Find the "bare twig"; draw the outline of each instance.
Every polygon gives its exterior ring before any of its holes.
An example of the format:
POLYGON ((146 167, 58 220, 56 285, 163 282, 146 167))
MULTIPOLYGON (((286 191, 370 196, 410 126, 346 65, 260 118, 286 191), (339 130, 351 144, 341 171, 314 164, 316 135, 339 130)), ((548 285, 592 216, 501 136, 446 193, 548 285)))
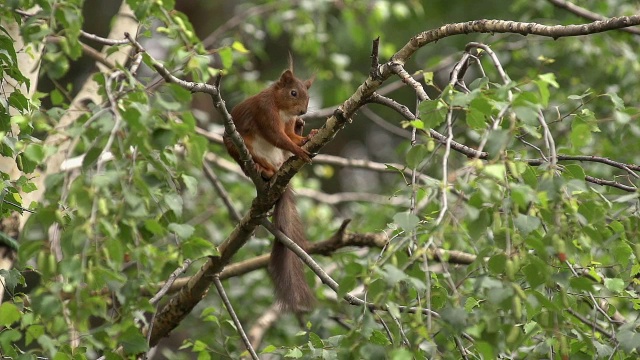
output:
POLYGON ((258 360, 259 358, 255 352, 252 345, 243 329, 242 325, 233 309, 232 305, 227 296, 219 277, 216 275, 213 280, 213 284, 214 284, 225 306, 235 325, 237 331, 251 356, 253 360, 258 360))
POLYGON ((209 180, 220 197, 227 208, 229 214, 234 221, 240 221, 242 217, 232 203, 227 192, 215 173, 207 163, 203 163, 203 167, 205 175, 209 180))
POLYGON ((192 262, 190 259, 186 259, 181 266, 172 272, 172 273, 159 291, 149 300, 150 304, 155 305, 159 302, 162 297, 167 294, 170 289, 179 276, 187 270, 190 266, 192 262))
POLYGON ((583 316, 579 313, 571 308, 568 308, 565 310, 581 322, 590 327, 594 329, 601 334, 605 336, 609 339, 617 343, 617 341, 613 333, 608 331, 601 326, 595 321, 591 321, 583 316))
POLYGON ((454 336, 454 341, 456 345, 456 347, 460 353, 461 357, 465 360, 468 360, 468 356, 467 355, 468 353, 466 349, 462 343, 458 336, 454 336))
MULTIPOLYGON (((608 19, 604 16, 574 4, 568 1, 562 0, 547 0, 555 6, 567 10, 576 15, 592 21, 597 20, 603 20, 608 19)), ((623 28, 618 30, 627 32, 636 35, 640 35, 640 29, 634 28, 623 28)))
POLYGON ((417 81, 410 75, 406 71, 401 63, 391 63, 390 66, 391 72, 397 75, 401 78, 403 82, 412 87, 416 93, 420 102, 425 100, 429 100, 429 98, 421 84, 417 81))
MULTIPOLYGON (((188 269, 192 262, 190 259, 186 259, 180 267, 173 271, 167 280, 161 288, 149 301, 150 304, 157 307, 158 303, 162 297, 168 293, 173 285, 180 275, 188 269)), ((150 324, 147 330, 147 343, 149 343, 155 318, 157 313, 157 308, 150 321, 150 324)))
POLYGON ((103 45, 113 46, 114 45, 121 45, 128 44, 130 40, 126 39, 122 39, 118 40, 101 37, 94 34, 89 33, 82 30, 80 30, 80 35, 86 39, 90 40, 95 41, 103 45))
MULTIPOLYGON (((109 61, 104 55, 106 55, 83 43, 80 43, 83 53, 95 61, 100 63, 107 67, 108 69, 112 70, 116 69, 116 65, 109 61)), ((49 36, 47 39, 48 42, 56 44, 60 44, 64 38, 56 36, 49 36)))
POLYGON ((373 123, 377 125, 384 130, 390 133, 406 139, 408 139, 411 137, 411 133, 403 129, 388 122, 369 108, 370 107, 366 106, 361 108, 362 114, 372 121, 373 123))
POLYGON ((388 107, 394 110, 403 116, 405 119, 410 120, 416 119, 416 117, 406 106, 399 103, 392 99, 386 97, 377 93, 373 93, 367 101, 371 103, 375 103, 383 105, 388 107))

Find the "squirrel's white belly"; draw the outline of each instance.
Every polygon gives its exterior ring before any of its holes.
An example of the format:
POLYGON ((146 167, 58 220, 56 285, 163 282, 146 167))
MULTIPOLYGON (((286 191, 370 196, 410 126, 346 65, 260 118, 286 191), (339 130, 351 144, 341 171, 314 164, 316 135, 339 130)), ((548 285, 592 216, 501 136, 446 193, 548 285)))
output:
POLYGON ((263 158, 277 169, 279 169, 286 160, 292 155, 290 152, 276 147, 260 136, 256 136, 253 143, 253 150, 254 154, 263 158))

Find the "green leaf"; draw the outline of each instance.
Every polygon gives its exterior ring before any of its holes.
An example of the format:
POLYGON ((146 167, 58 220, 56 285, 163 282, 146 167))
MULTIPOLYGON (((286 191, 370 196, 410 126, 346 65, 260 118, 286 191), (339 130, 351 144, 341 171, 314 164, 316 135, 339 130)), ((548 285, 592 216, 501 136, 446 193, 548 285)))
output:
POLYGON ((182 216, 183 206, 183 200, 181 196, 177 194, 173 193, 167 193, 164 197, 164 201, 165 203, 175 214, 178 217, 182 216))
POLYGON ((622 279, 616 278, 607 278, 604 280, 604 284, 606 288, 615 293, 619 293, 623 291, 625 287, 625 283, 622 279))
POLYGON ((491 164, 484 166, 482 169, 482 173, 483 173, 497 180, 502 181, 505 179, 506 169, 504 164, 491 164))
POLYGON ((529 264, 525 265, 522 270, 528 283, 534 288, 545 283, 549 276, 547 266, 545 263, 533 256, 528 256, 529 264))
POLYGON ((632 256, 633 250, 625 241, 619 241, 614 244, 612 251, 616 263, 622 266, 626 266, 633 260, 632 256))
POLYGON ((324 344, 321 338, 316 334, 312 332, 309 332, 308 334, 309 338, 309 342, 311 343, 313 347, 318 349, 324 347, 324 344))
POLYGON ((409 122, 409 124, 417 129, 424 129, 424 123, 423 121, 418 119, 419 120, 414 120, 409 122))
POLYGON ((20 111, 20 113, 24 113, 28 111, 29 109, 29 101, 27 97, 23 95, 21 91, 19 89, 15 89, 10 95, 8 101, 9 99, 9 105, 14 108, 20 111))
POLYGON ((401 348, 397 348, 397 349, 392 350, 390 358, 392 359, 390 360, 410 360, 415 359, 415 357, 413 353, 406 349, 401 348))
POLYGON ((517 106, 512 109, 520 121, 521 119, 526 125, 536 126, 539 124, 538 119, 538 112, 535 108, 528 106, 517 106))
POLYGON ((43 325, 35 324, 37 325, 32 325, 28 326, 25 332, 25 344, 27 345, 31 344, 34 340, 37 340, 40 336, 44 334, 45 329, 43 325))
POLYGON ((0 324, 4 327, 10 327, 15 322, 19 321, 22 315, 20 311, 17 306, 10 302, 5 302, 0 305, 0 324))
POLYGON ((208 149, 208 140, 201 136, 197 135, 193 135, 188 138, 185 144, 187 148, 188 157, 195 167, 201 168, 203 164, 204 155, 208 149))
POLYGON ((525 236, 532 232, 536 230, 540 227, 541 223, 540 219, 538 217, 521 214, 518 214, 514 220, 514 224, 519 231, 525 236))
POLYGON ((387 283, 392 286, 397 284, 402 281, 406 280, 408 277, 406 273, 399 269, 395 266, 391 264, 385 264, 380 271, 381 271, 387 283))
POLYGON ((614 349, 610 346, 606 344, 601 343, 596 340, 595 339, 592 343, 596 349, 597 357, 600 359, 611 359, 614 353, 614 349))
MULTIPOLYGON (((4 351, 9 352, 9 350, 16 350, 12 347, 18 343, 22 336, 20 332, 14 329, 4 329, 0 334, 0 348, 4 351)), ((2 356, 6 356, 8 354, 3 353, 2 356)))
POLYGON ((197 195, 198 187, 198 180, 194 177, 188 175, 182 174, 181 176, 186 188, 189 195, 193 196, 197 195))
POLYGON ((570 279, 569 283, 571 287, 572 288, 579 291, 586 291, 588 292, 593 291, 593 281, 588 279, 584 277, 574 277, 570 279))
POLYGON ((231 46, 232 48, 233 49, 241 53, 247 53, 250 51, 246 49, 246 47, 242 43, 238 41, 234 41, 231 46))
POLYGON ((386 346, 391 344, 386 334, 379 330, 373 330, 368 340, 372 343, 377 345, 386 346))
POLYGON ((539 92, 540 102, 541 103, 543 107, 547 107, 548 105, 550 94, 548 87, 548 83, 544 81, 540 81, 536 80, 537 81, 534 81, 538 87, 539 92))
POLYGON ((43 161, 45 157, 45 153, 43 145, 32 143, 25 149, 24 154, 26 158, 33 162, 38 164, 42 162, 43 161))
POLYGON ((190 259, 198 259, 207 256, 218 256, 219 254, 217 247, 209 241, 205 239, 198 237, 192 237, 181 244, 182 253, 185 258, 190 259))
POLYGON ((472 129, 476 130, 485 129, 486 127, 486 122, 485 117, 487 116, 480 111, 472 107, 466 114, 466 122, 468 126, 472 129))
POLYGON ((480 301, 472 297, 468 297, 465 302, 465 303, 464 307, 467 312, 471 313, 473 310, 474 309, 480 306, 480 301))
POLYGON ((548 84, 556 88, 559 88, 559 85, 556 80, 555 75, 556 74, 550 73, 546 73, 544 74, 540 74, 538 77, 539 79, 548 84))
POLYGON ((291 349, 285 354, 284 358, 301 358, 303 354, 301 350, 298 348, 296 347, 291 349))
POLYGON ((486 150, 492 158, 499 156, 504 150, 513 141, 513 137, 511 133, 507 130, 498 129, 492 131, 488 133, 487 141, 486 150))
POLYGON ((507 259, 508 259, 506 254, 501 253, 493 256, 489 259, 488 264, 487 264, 490 271, 494 274, 499 275, 503 274, 505 270, 505 266, 507 259))
POLYGON ((620 346, 623 350, 627 352, 631 352, 635 350, 640 349, 640 334, 625 327, 621 327, 620 331, 616 334, 616 338, 619 342, 620 346))
POLYGON ((572 179, 584 180, 585 178, 585 172, 581 165, 575 164, 568 164, 564 167, 565 171, 562 173, 565 178, 572 179))
POLYGON ((14 295, 15 288, 18 284, 25 285, 25 280, 23 276, 18 269, 13 268, 8 270, 4 269, 0 269, 0 275, 3 279, 3 284, 0 283, 0 286, 5 286, 5 292, 10 295, 14 295))
POLYGON ((271 353, 277 350, 277 349, 278 348, 273 345, 267 345, 261 352, 261 354, 266 354, 271 353))
POLYGON ((98 161, 103 149, 96 146, 91 148, 88 151, 85 155, 82 162, 82 166, 83 170, 87 171, 95 165, 96 165, 98 161))
POLYGON ((218 54, 220 57, 223 67, 223 69, 231 69, 231 68, 233 64, 233 55, 232 48, 230 47, 224 47, 220 49, 219 48, 218 54))
POLYGON ((467 93, 461 92, 455 92, 451 101, 451 106, 461 107, 465 108, 476 98, 477 98, 480 93, 480 92, 476 90, 477 91, 472 91, 467 93))
POLYGON ((148 219, 144 221, 144 223, 145 229, 149 231, 155 235, 163 235, 167 232, 166 231, 165 227, 160 224, 159 222, 153 219, 148 219))
POLYGON ((168 229, 174 233, 180 238, 182 239, 186 239, 188 238, 194 233, 195 229, 192 225, 186 224, 171 223, 168 225, 168 229))
POLYGON ((157 128, 152 132, 151 142, 154 148, 161 150, 174 145, 176 141, 175 132, 172 130, 164 128, 157 128))
POLYGON ((119 344, 121 344, 124 350, 125 354, 129 355, 133 355, 137 354, 144 353, 148 350, 148 345, 146 339, 142 334, 140 330, 134 326, 129 326, 125 331, 120 334, 118 341, 119 344))
POLYGON ((455 329, 462 330, 467 325, 467 321, 469 314, 464 310, 460 308, 445 308, 440 312, 442 320, 447 324, 451 326, 455 329))
POLYGON ((419 223, 419 218, 415 215, 408 212, 401 212, 403 213, 398 213, 394 215, 393 219, 396 224, 405 231, 408 232, 412 231, 419 223))
POLYGON ((446 111, 443 107, 442 103, 440 99, 434 100, 426 100, 420 103, 419 108, 418 106, 421 121, 423 121, 425 128, 435 128, 439 126, 445 119, 446 111))
POLYGON ((573 122, 572 129, 570 135, 570 140, 574 147, 580 148, 590 143, 592 137, 591 128, 588 124, 573 122))
POLYGON ((411 168, 415 168, 419 166, 422 161, 431 153, 428 148, 425 144, 420 144, 414 146, 410 148, 406 156, 406 161, 407 165, 411 168))
POLYGON ((613 104, 615 109, 619 111, 625 109, 624 101, 619 97, 617 93, 608 93, 604 95, 610 96, 609 97, 610 99, 613 104))

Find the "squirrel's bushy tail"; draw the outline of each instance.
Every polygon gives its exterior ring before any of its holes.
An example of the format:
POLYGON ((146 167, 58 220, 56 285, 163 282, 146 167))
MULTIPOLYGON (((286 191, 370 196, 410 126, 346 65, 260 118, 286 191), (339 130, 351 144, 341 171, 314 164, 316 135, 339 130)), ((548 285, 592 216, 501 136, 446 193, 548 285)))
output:
MULTIPOLYGON (((312 292, 305 279, 304 272, 305 265, 299 257, 276 239, 273 246, 269 266, 275 289, 277 301, 283 310, 297 313, 310 311, 315 300, 312 292)), ((275 205, 274 212, 274 226, 286 235, 299 246, 306 251, 307 243, 303 227, 295 203, 294 193, 288 185, 284 192, 275 205)))

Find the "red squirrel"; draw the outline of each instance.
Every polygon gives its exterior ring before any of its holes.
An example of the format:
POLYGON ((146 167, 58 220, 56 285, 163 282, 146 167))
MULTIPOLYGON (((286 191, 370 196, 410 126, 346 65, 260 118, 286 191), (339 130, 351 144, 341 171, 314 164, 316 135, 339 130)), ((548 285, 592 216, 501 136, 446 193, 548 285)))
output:
MULTIPOLYGON (((308 90, 314 79, 302 80, 296 78, 291 68, 282 73, 279 80, 259 93, 246 99, 234 107, 231 112, 232 119, 248 150, 251 155, 257 170, 265 180, 271 178, 288 158, 293 154, 307 162, 311 161, 310 153, 301 147, 318 131, 313 129, 307 137, 301 136, 303 120, 297 117, 306 113, 309 100, 308 90)), ((275 239, 272 249, 269 268, 274 284, 277 301, 283 310, 299 313, 311 310, 314 302, 314 296, 304 277, 304 265, 300 258, 275 239)), ((302 224, 297 210, 293 190, 288 186, 275 204, 273 218, 275 227, 284 233, 306 252, 307 242, 302 224)), ((243 167, 239 154, 230 138, 224 136, 224 143, 230 155, 243 167)))

